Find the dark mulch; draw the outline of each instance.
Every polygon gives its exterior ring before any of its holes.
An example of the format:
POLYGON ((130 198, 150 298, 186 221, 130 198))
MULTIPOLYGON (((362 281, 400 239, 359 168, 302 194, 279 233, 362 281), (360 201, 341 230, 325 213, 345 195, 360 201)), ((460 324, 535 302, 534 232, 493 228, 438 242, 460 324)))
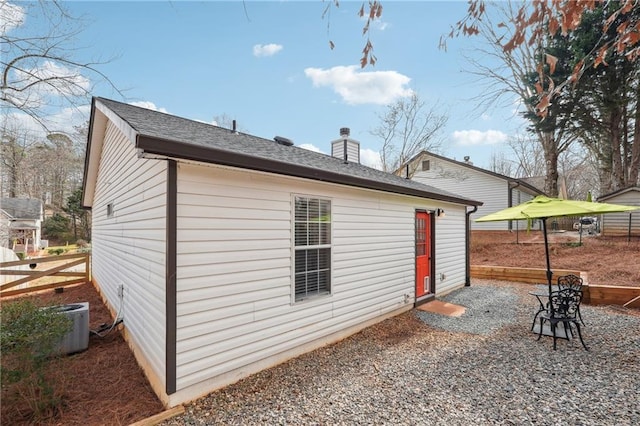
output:
MULTIPOLYGON (((84 352, 64 357, 49 374, 59 380, 61 393, 64 402, 57 413, 46 419, 32 419, 27 405, 18 400, 9 398, 9 389, 2 387, 2 403, 0 409, 0 424, 5 425, 37 424, 46 425, 125 425, 161 412, 164 408, 152 390, 127 344, 117 329, 101 338, 92 334, 89 341, 89 348, 84 352)), ((90 328, 95 331, 103 323, 111 324, 113 319, 95 289, 90 283, 77 286, 65 288, 63 293, 57 294, 52 290, 30 296, 38 299, 38 303, 65 304, 79 302, 89 302, 90 312, 90 328)), ((12 300, 3 300, 2 303, 10 303, 12 300)))

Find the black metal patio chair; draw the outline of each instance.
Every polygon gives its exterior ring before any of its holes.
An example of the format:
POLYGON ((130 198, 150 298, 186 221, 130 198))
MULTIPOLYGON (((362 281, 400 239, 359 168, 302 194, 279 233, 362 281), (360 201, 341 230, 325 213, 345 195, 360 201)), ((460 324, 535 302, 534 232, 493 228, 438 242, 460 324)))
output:
MULTIPOLYGON (((572 288, 578 290, 582 290, 583 283, 583 279, 577 275, 571 274, 566 275, 558 277, 557 282, 559 290, 567 288, 572 288)), ((580 321, 583 325, 585 325, 583 320, 581 314, 579 307, 578 306, 578 310, 577 314, 580 321)))
POLYGON ((578 311, 583 295, 582 291, 571 288, 566 288, 558 291, 551 292, 547 310, 539 315, 540 323, 540 329, 538 339, 541 339, 544 322, 548 320, 553 336, 553 346, 556 351, 557 331, 558 324, 562 324, 564 328, 565 337, 573 336, 572 326, 575 325, 578 336, 585 350, 588 350, 582 338, 580 323, 578 316, 578 311))

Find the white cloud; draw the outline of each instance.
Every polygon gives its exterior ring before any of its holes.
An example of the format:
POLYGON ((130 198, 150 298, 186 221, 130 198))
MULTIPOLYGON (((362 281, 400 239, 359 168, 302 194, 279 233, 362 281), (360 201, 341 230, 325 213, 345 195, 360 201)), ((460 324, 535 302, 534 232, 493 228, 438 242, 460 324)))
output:
POLYGON ((271 44, 258 44, 253 46, 253 55, 257 57, 268 57, 274 55, 283 49, 282 45, 270 43, 271 44))
POLYGON ((337 66, 329 69, 311 68, 305 68, 305 75, 312 80, 314 87, 328 86, 341 96, 344 101, 349 104, 372 104, 387 105, 399 98, 411 96, 413 91, 405 86, 410 82, 410 78, 395 71, 361 71, 360 67, 353 65, 351 66, 337 66))
POLYGON ((361 164, 380 170, 382 170, 382 164, 380 154, 380 152, 365 148, 360 150, 360 160, 361 164))
POLYGON ((25 13, 23 8, 14 4, 12 4, 7 1, 0 1, 0 35, 4 35, 8 33, 12 30, 20 26, 24 23, 25 17, 25 13))
POLYGON ((132 105, 147 109, 164 113, 168 113, 168 111, 164 108, 160 108, 156 106, 153 102, 147 101, 137 101, 129 103, 132 105))
POLYGON ((27 134, 33 137, 45 137, 48 132, 61 132, 74 135, 75 131, 74 126, 83 126, 89 123, 90 105, 86 104, 77 108, 73 107, 63 108, 54 114, 40 117, 40 122, 36 121, 33 117, 24 113, 17 112, 4 115, 2 119, 2 126, 6 126, 10 128, 20 129, 21 133, 27 134))
POLYGON ((460 131, 453 131, 452 138, 455 145, 464 146, 475 146, 492 145, 506 142, 508 138, 507 134, 503 133, 502 131, 496 130, 478 131, 480 130, 464 130, 460 131))
POLYGON ((55 114, 47 117, 48 122, 52 123, 48 127, 53 131, 60 131, 68 133, 75 133, 74 126, 80 126, 88 123, 90 112, 90 105, 86 104, 77 108, 72 107, 64 108, 55 114))
POLYGON ((319 148, 312 144, 305 143, 297 146, 300 147, 300 148, 315 152, 319 153, 323 153, 319 148))

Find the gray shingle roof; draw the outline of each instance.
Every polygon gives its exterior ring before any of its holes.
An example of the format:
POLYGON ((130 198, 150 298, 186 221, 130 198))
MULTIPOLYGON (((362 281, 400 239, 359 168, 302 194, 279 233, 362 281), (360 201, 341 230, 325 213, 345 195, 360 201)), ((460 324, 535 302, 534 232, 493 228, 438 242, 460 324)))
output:
POLYGON ((422 184, 356 163, 346 163, 341 159, 303 149, 295 146, 285 146, 270 140, 195 121, 102 98, 94 98, 94 103, 98 102, 106 107, 130 125, 137 133, 136 146, 146 153, 246 168, 348 185, 428 198, 467 205, 481 205, 482 203, 433 187, 422 184))
POLYGON ((42 201, 38 199, 16 198, 0 198, 0 208, 6 212, 13 219, 27 219, 31 220, 40 219, 42 215, 42 201))

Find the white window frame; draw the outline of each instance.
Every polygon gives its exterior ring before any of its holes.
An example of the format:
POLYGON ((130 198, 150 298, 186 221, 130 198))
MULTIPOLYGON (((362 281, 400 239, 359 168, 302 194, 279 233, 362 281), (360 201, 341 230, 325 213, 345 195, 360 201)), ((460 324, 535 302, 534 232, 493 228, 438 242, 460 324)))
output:
MULTIPOLYGON (((333 222, 332 199, 315 195, 296 194, 292 194, 291 223, 291 237, 292 255, 291 259, 292 269, 291 275, 292 279, 291 290, 291 299, 294 304, 329 296, 332 294, 332 258, 333 222), (301 220, 296 220, 296 207, 298 199, 312 200, 316 200, 329 203, 329 221, 317 222, 321 224, 328 224, 328 243, 318 244, 296 245, 296 224, 302 224, 301 220), (296 279, 301 273, 296 271, 296 260, 299 252, 307 252, 311 250, 325 250, 328 249, 328 267, 317 269, 318 273, 325 272, 329 274, 324 278, 328 281, 327 285, 328 289, 324 291, 314 292, 309 292, 300 296, 296 292, 296 279)), ((304 223, 308 226, 311 222, 308 216, 304 223)), ((305 270, 304 274, 309 274, 310 270, 305 270)), ((318 239, 322 233, 319 230, 318 239)))

